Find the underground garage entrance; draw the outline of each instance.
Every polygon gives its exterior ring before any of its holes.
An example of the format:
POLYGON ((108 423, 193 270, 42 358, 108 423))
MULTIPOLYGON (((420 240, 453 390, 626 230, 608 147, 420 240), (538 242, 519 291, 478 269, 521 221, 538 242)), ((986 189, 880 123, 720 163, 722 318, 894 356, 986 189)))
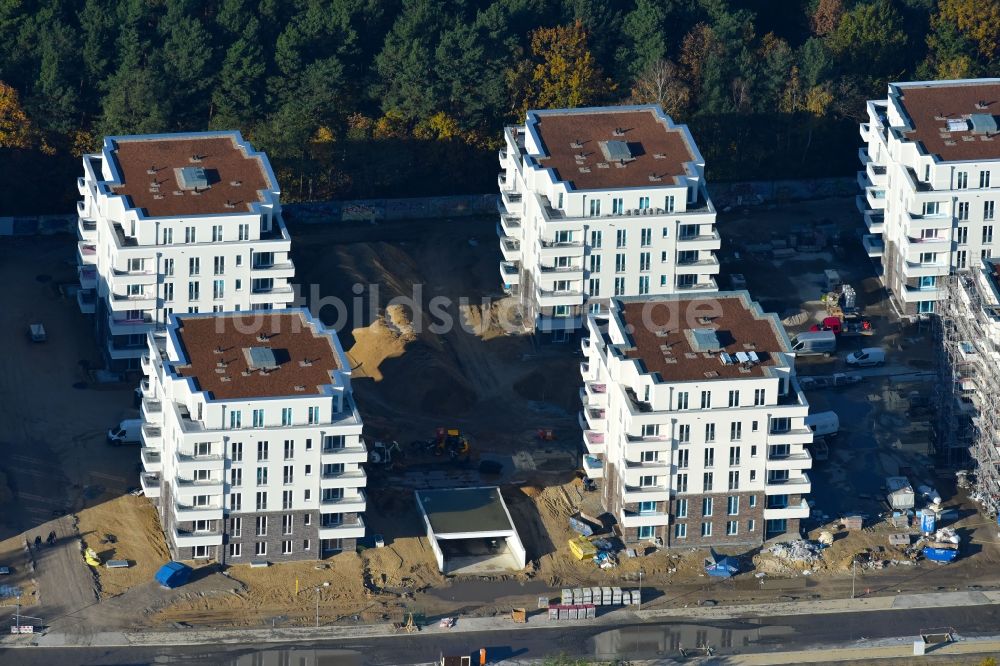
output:
POLYGON ((442 573, 452 575, 485 575, 522 570, 526 563, 526 554, 498 487, 467 488, 415 491, 416 499, 437 564, 442 573))

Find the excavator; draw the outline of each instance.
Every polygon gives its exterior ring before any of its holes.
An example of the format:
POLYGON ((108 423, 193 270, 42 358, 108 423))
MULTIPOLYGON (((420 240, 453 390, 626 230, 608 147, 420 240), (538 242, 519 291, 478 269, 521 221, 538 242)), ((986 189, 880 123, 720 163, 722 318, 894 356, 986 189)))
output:
POLYGON ((471 446, 467 437, 462 434, 459 429, 451 428, 452 429, 438 428, 436 442, 434 448, 434 456, 440 456, 446 454, 453 459, 457 459, 463 457, 467 458, 471 451, 471 446))

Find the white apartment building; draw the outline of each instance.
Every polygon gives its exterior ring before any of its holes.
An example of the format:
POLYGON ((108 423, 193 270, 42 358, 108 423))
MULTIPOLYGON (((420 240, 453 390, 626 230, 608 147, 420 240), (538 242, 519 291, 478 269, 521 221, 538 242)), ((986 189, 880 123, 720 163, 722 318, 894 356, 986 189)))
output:
POLYGON ((210 558, 229 563, 318 559, 343 550, 352 550, 364 533, 366 475, 360 465, 368 459, 362 436, 362 421, 352 396, 350 366, 336 334, 303 309, 290 309, 279 313, 259 312, 171 315, 164 331, 148 333, 148 354, 142 358, 142 489, 156 503, 171 553, 175 559, 210 558))
POLYGON ((745 291, 698 296, 676 295, 612 298, 608 319, 588 317, 588 336, 581 339, 584 354, 581 423, 585 448, 584 471, 601 486, 604 508, 615 516, 627 542, 658 541, 669 547, 741 544, 760 544, 765 538, 799 530, 799 521, 810 513, 805 497, 809 493, 812 432, 804 423, 810 407, 797 382, 789 340, 776 315, 764 313, 745 291))
POLYGON ((499 270, 505 290, 518 296, 526 323, 544 336, 559 342, 584 325, 585 314, 605 311, 612 296, 651 295, 717 290, 719 236, 715 228, 716 213, 705 186, 704 162, 686 125, 676 125, 658 106, 625 106, 528 112, 525 125, 505 128, 505 148, 499 152, 500 221, 497 227, 503 259, 499 270))
POLYGON ((170 314, 285 308, 295 297, 289 281, 295 274, 289 254, 291 240, 282 220, 278 184, 265 154, 259 153, 236 132, 207 132, 199 133, 106 137, 101 153, 83 156, 84 175, 76 183, 83 198, 78 204, 78 262, 80 279, 79 304, 82 312, 95 314, 95 326, 110 368, 136 370, 146 347, 146 333, 164 325, 170 314))
POLYGON ((859 126, 865 145, 858 151, 864 170, 857 174, 863 193, 856 198, 869 233, 863 239, 869 256, 880 260, 881 277, 892 296, 892 302, 901 315, 909 317, 933 314, 946 294, 941 282, 952 272, 979 267, 983 258, 992 256, 997 205, 1000 195, 1000 143, 996 115, 1000 112, 1000 79, 890 83, 887 98, 867 102, 868 121, 859 126))

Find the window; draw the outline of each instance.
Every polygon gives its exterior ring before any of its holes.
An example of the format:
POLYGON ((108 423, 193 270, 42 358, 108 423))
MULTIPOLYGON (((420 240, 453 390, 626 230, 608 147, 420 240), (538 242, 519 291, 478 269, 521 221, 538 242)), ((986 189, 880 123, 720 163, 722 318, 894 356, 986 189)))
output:
POLYGON ((678 425, 678 442, 690 442, 690 425, 686 424, 678 425))
POLYGON ((231 468, 231 474, 230 485, 233 487, 238 487, 242 485, 242 468, 231 468))
POLYGON ((264 427, 264 409, 253 409, 252 412, 252 417, 253 427, 256 428, 264 427))
POLYGON ((652 232, 652 228, 642 228, 641 231, 641 238, 640 245, 643 247, 649 247, 651 244, 652 232))
POLYGON ((625 272, 626 266, 626 255, 623 253, 617 253, 615 260, 615 269, 617 273, 625 272))
POLYGON ((656 511, 656 501, 648 501, 646 502, 641 502, 639 506, 639 513, 645 515, 654 514, 656 511))
POLYGON ((204 559, 210 557, 210 551, 208 546, 201 545, 203 546, 195 546, 193 549, 193 555, 194 559, 204 559))
POLYGON ((751 422, 751 431, 753 432, 757 432, 758 430, 758 421, 755 420, 751 422))
POLYGON ((282 516, 282 535, 291 535, 293 532, 294 515, 290 514, 286 514, 282 516))
POLYGON ((680 539, 686 538, 687 532, 686 528, 686 524, 682 523, 677 523, 675 526, 675 538, 680 539))
POLYGON ((770 433, 781 433, 790 431, 791 421, 789 417, 776 417, 771 419, 770 433))
POLYGON ((625 280, 622 276, 615 279, 614 286, 614 294, 617 296, 624 295, 625 291, 625 280))
POLYGON ((740 392, 737 390, 730 390, 728 396, 729 397, 728 404, 729 407, 738 407, 740 403, 740 392))
POLYGON ((230 520, 230 526, 229 530, 230 536, 239 538, 241 536, 242 528, 242 517, 231 517, 230 520))
POLYGON ((650 252, 641 252, 640 255, 640 271, 648 271, 650 268, 650 252))
MULTIPOLYGON (((675 198, 672 194, 665 197, 664 209, 666 213, 670 213, 674 212, 675 208, 675 198)), ((664 237, 666 237, 666 229, 664 229, 664 237)))
POLYGON ((616 232, 616 248, 624 248, 626 244, 627 237, 626 230, 622 229, 618 229, 616 232))
POLYGON ((649 275, 639 276, 639 280, 638 295, 645 295, 649 293, 649 275))
POLYGON ((197 257, 190 257, 189 260, 189 276, 196 276, 200 275, 200 259, 197 257))
POLYGON ((305 488, 303 497, 304 501, 309 502, 311 499, 311 491, 310 489, 306 489, 305 488))
POLYGON ((923 202, 922 209, 922 214, 925 216, 931 216, 939 214, 940 206, 939 202, 923 202))
POLYGON ((174 283, 170 282, 164 282, 164 301, 170 302, 174 300, 174 283))
POLYGON ((284 460, 291 460, 294 456, 294 440, 284 440, 284 460))
POLYGON ((292 408, 288 407, 284 407, 281 411, 281 426, 288 426, 292 425, 292 408))
POLYGON ((308 424, 315 424, 319 423, 320 412, 320 408, 317 406, 313 406, 308 408, 308 424))
POLYGON ((655 535, 655 528, 652 526, 642 526, 638 528, 638 538, 643 539, 652 539, 655 535))
POLYGON ((174 276, 174 258, 164 259, 163 267, 163 271, 165 276, 174 276))
POLYGON ((312 439, 308 437, 305 441, 305 450, 309 451, 312 450, 312 439))
POLYGON ((241 493, 230 493, 230 510, 235 511, 241 510, 241 493))
POLYGON ((240 224, 238 228, 238 240, 243 241, 249 239, 249 224, 240 224))
POLYGON ((963 269, 967 267, 967 250, 959 250, 956 254, 956 268, 963 269))
POLYGON ((702 502, 702 514, 704 517, 708 517, 712 516, 713 512, 713 498, 704 498, 702 502))
POLYGON ((702 390, 701 393, 701 408, 704 409, 711 408, 711 392, 702 390))
POLYGON ((282 555, 288 555, 292 553, 292 543, 289 539, 285 541, 282 541, 282 555))
POLYGON ((709 423, 705 425, 705 442, 715 442, 715 423, 709 423))
POLYGON ((592 254, 590 257, 590 268, 591 272, 601 272, 601 254, 592 254))
POLYGON ((678 493, 683 493, 688 491, 688 475, 685 473, 681 473, 676 475, 676 489, 678 493))
POLYGON ((598 199, 591 199, 589 203, 589 215, 592 217, 596 217, 600 216, 601 212, 601 201, 598 199))
POLYGON ((213 300, 220 300, 224 298, 224 280, 219 279, 213 281, 213 300))
POLYGON ((602 248, 602 231, 591 231, 591 247, 597 249, 602 248))
POLYGON ((731 423, 731 430, 730 437, 731 441, 737 441, 741 440, 742 434, 742 423, 737 421, 731 423))
POLYGON ((731 516, 733 515, 737 515, 739 511, 739 496, 729 496, 727 500, 727 514, 731 516))
POLYGON ((196 227, 185 227, 185 243, 196 243, 196 227))
MULTIPOLYGON (((588 282, 588 296, 593 297, 597 297, 600 293, 600 279, 590 279, 588 282)), ((597 306, 599 309, 599 304, 591 304, 597 306)))
POLYGON ((212 532, 215 528, 214 521, 206 520, 198 520, 194 522, 194 526, 193 531, 197 533, 201 533, 212 532))
POLYGON ((127 295, 131 297, 133 296, 140 297, 143 295, 143 289, 142 285, 127 285, 127 295))
POLYGON ((675 517, 679 519, 682 518, 686 518, 688 514, 688 499, 677 499, 675 507, 675 517))
POLYGON ((233 462, 242 462, 243 458, 243 444, 240 442, 231 442, 230 449, 231 453, 230 457, 233 462))
POLYGON ((957 220, 969 220, 969 209, 970 205, 969 202, 959 202, 957 208, 957 220))
POLYGON ((748 499, 748 504, 751 509, 755 508, 757 503, 756 499, 756 495, 750 495, 748 499))
POLYGON ((979 171, 979 188, 990 188, 990 171, 979 171))
POLYGON ((612 215, 619 215, 623 214, 623 198, 618 197, 612 199, 612 215))
POLYGON ((982 232, 982 242, 985 244, 992 243, 993 231, 993 225, 984 225, 982 232))
POLYGON ((712 537, 712 524, 709 522, 701 522, 701 537, 712 537))
POLYGON ((212 230, 212 242, 222 242, 223 238, 222 229, 222 225, 213 225, 212 230))
POLYGON ((678 449, 677 465, 678 469, 687 469, 689 466, 689 449, 678 449))
POLYGON ((688 392, 677 392, 677 410, 684 410, 688 409, 688 392))
POLYGON ((639 487, 651 487, 656 485, 656 477, 651 475, 647 475, 645 476, 641 476, 639 482, 639 487))
POLYGON ((740 474, 738 470, 734 470, 729 472, 728 479, 728 490, 738 490, 739 484, 739 476, 740 474))
POLYGON ((169 245, 173 243, 173 232, 172 228, 166 227, 163 230, 163 245, 169 245))
POLYGON ((983 211, 983 220, 993 220, 995 212, 995 201, 985 201, 983 211))
POLYGON ((267 536, 267 516, 257 516, 255 520, 255 536, 267 536))
POLYGON ((191 281, 188 283, 189 289, 188 300, 195 301, 200 299, 200 286, 199 282, 195 281, 191 281))
POLYGON ((646 209, 650 208, 650 198, 647 196, 639 197, 639 206, 638 204, 639 209, 646 209))
POLYGON ((269 446, 267 441, 258 441, 257 461, 268 461, 268 450, 269 446))
POLYGON ((213 263, 213 275, 223 275, 225 271, 225 257, 221 256, 215 256, 213 263))
POLYGON ((714 447, 709 447, 704 450, 704 467, 710 467, 714 466, 714 447))
POLYGON ((287 510, 292 508, 293 498, 293 491, 287 490, 282 492, 282 509, 287 510))
POLYGON ((956 173, 956 189, 966 189, 968 186, 968 172, 960 171, 956 173))
POLYGON ((293 473, 293 466, 289 465, 283 466, 283 484, 288 485, 292 484, 294 476, 293 473))
MULTIPOLYGON (((303 551, 309 551, 310 549, 310 541, 309 539, 305 539, 304 541, 303 539, 303 545, 302 547, 303 551)), ((308 513, 306 517, 308 518, 308 513)))
POLYGON ((741 447, 737 446, 731 446, 729 449, 729 466, 739 466, 741 459, 741 447))
POLYGON ((934 312, 934 301, 921 301, 917 303, 918 307, 918 313, 925 314, 930 314, 934 312))
POLYGON ((738 521, 727 521, 727 525, 726 532, 727 536, 736 536, 738 532, 738 521))
POLYGON ((936 286, 936 276, 921 276, 919 279, 919 287, 922 289, 934 289, 936 286))
POLYGON ((754 406, 760 406, 765 404, 765 389, 755 389, 754 394, 754 406))
POLYGON ((263 485, 267 485, 268 481, 268 468, 265 466, 261 466, 256 468, 256 485, 260 486, 263 485))
POLYGON ((266 556, 267 552, 267 546, 266 542, 255 542, 255 556, 266 556))
POLYGON ((703 476, 703 491, 708 492, 713 489, 714 477, 712 472, 705 472, 703 476))
POLYGON ((960 244, 964 244, 968 242, 968 226, 960 226, 956 228, 956 242, 960 244))
POLYGON ((258 511, 267 510, 267 492, 256 492, 256 508, 258 511))
POLYGON ((751 533, 755 531, 755 520, 750 518, 747 522, 747 531, 751 533))

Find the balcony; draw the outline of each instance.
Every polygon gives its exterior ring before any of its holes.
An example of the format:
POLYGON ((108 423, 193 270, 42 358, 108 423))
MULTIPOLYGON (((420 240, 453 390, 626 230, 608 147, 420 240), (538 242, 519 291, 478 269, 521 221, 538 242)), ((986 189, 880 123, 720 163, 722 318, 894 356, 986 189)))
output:
POLYGON ((500 263, 500 274, 502 281, 505 285, 516 285, 520 283, 519 264, 516 262, 505 261, 500 263))
POLYGON ((77 245, 77 251, 78 265, 96 265, 97 261, 97 256, 96 243, 89 241, 79 241, 77 245))
POLYGON ((887 183, 887 171, 885 166, 876 164, 873 162, 869 162, 866 166, 865 173, 872 184, 878 187, 885 187, 887 183))
POLYGON ((151 376, 154 372, 153 363, 149 355, 145 353, 140 359, 140 367, 146 376, 151 376))
POLYGON ((500 247, 502 255, 507 262, 517 262, 521 260, 522 256, 519 240, 508 236, 500 236, 500 247))
POLYGON ((363 490, 359 489, 356 496, 349 496, 333 499, 320 499, 320 508, 321 512, 353 513, 363 513, 366 509, 366 495, 363 490))
POLYGON ((162 424, 163 420, 163 413, 162 404, 159 400, 151 399, 143 399, 141 403, 141 415, 146 423, 162 424))
POLYGON ((359 469, 329 474, 321 474, 320 479, 320 488, 363 488, 366 484, 366 473, 359 469))
POLYGON ((880 211, 870 211, 866 210, 864 213, 865 224, 870 234, 881 235, 884 230, 884 213, 880 211))
POLYGON ((338 524, 334 524, 325 526, 321 523, 318 536, 321 540, 328 539, 361 538, 365 537, 365 525, 363 519, 359 516, 355 522, 347 522, 338 524))
POLYGON ((885 189, 871 187, 865 189, 865 194, 869 209, 874 210, 884 210, 885 206, 885 189))
POLYGON ((174 515, 178 521, 214 520, 221 521, 224 517, 224 509, 220 506, 199 506, 187 505, 175 502, 172 507, 174 515))
MULTIPOLYGON (((133 285, 151 286, 156 284, 158 277, 156 272, 151 270, 120 270, 116 269, 112 271, 110 282, 113 288, 117 287, 121 290, 133 285)), ((148 261, 152 263, 153 259, 148 261)))
POLYGON ((84 314, 93 314, 97 309, 97 293, 92 289, 80 289, 76 294, 76 303, 80 310, 84 314))
MULTIPOLYGON (((109 312, 108 321, 109 332, 113 335, 125 335, 144 334, 152 330, 155 326, 155 322, 152 315, 144 313, 142 316, 132 319, 119 319, 115 317, 109 312)), ((147 344, 143 343, 142 347, 145 348, 147 344)))
POLYGON ((513 191, 513 183, 508 184, 507 174, 505 170, 499 172, 497 180, 498 184, 498 188, 501 192, 504 191, 513 191))
MULTIPOLYGON (((925 252, 946 253, 950 253, 952 248, 952 242, 950 237, 944 235, 926 236, 919 237, 911 236, 913 232, 909 232, 906 238, 906 242, 908 246, 904 251, 908 259, 919 259, 919 254, 925 252)), ((950 228, 946 231, 950 232, 950 228)))
POLYGON ((621 511, 618 517, 621 527, 628 528, 650 526, 664 526, 669 524, 669 513, 651 512, 640 513, 632 511, 621 511))
POLYGON ((521 193, 517 193, 506 190, 501 190, 501 201, 503 208, 503 212, 513 215, 520 215, 523 211, 523 198, 521 193))
POLYGON ((94 290, 97 288, 98 280, 98 273, 96 267, 91 265, 79 267, 79 279, 81 289, 94 290))
POLYGON ((870 155, 869 157, 867 146, 863 146, 858 148, 858 157, 860 162, 864 166, 872 161, 870 155))
POLYGON ((163 445, 162 438, 162 431, 160 426, 144 423, 141 428, 140 433, 141 442, 143 447, 152 449, 161 450, 163 445))
POLYGON ((670 491, 662 486, 642 487, 625 485, 622 495, 622 502, 627 504, 632 503, 659 501, 669 501, 670 497, 670 491))
POLYGON ((285 261, 265 263, 256 263, 251 268, 251 278, 293 278, 295 275, 295 268, 294 263, 290 260, 285 261))
POLYGON ((781 455, 768 455, 767 469, 771 470, 803 470, 811 468, 813 459, 808 450, 804 450, 793 454, 781 455))
POLYGON ((78 201, 76 205, 79 217, 92 217, 91 210, 91 205, 88 199, 83 199, 85 200, 78 201))
POLYGON ((97 225, 96 221, 90 218, 79 216, 78 219, 78 238, 83 241, 96 242, 97 238, 97 225))
POLYGON ((863 141, 868 142, 870 138, 871 127, 870 123, 860 123, 859 128, 861 137, 863 141))
POLYGON ((225 466, 225 457, 221 455, 191 455, 185 454, 175 451, 174 459, 176 466, 176 472, 180 474, 193 474, 195 470, 223 471, 225 466))
POLYGON ((605 434, 603 432, 587 429, 583 429, 583 442, 588 453, 596 456, 606 454, 605 434))
POLYGON ((949 274, 950 270, 949 265, 939 260, 931 262, 923 262, 907 260, 904 266, 904 276, 909 277, 940 276, 945 276, 949 274))
POLYGON ((157 302, 155 295, 149 294, 143 294, 131 295, 115 293, 111 295, 109 302, 112 311, 121 312, 135 310, 152 310, 156 308, 157 302))
POLYGON ((333 464, 344 463, 342 464, 355 463, 360 464, 368 461, 368 454, 367 449, 363 446, 346 446, 344 447, 338 447, 324 448, 321 453, 321 462, 325 464, 333 464))
POLYGON ((810 511, 807 501, 803 499, 799 504, 780 508, 764 508, 763 513, 763 517, 765 520, 805 518, 809 517, 810 511))
POLYGON ((504 149, 500 149, 498 152, 498 160, 500 165, 505 166, 507 158, 507 151, 504 149))
POLYGON ((536 298, 537 304, 541 307, 550 307, 579 305, 583 303, 584 295, 580 289, 557 290, 550 290, 536 287, 536 298))
POLYGON ((146 447, 140 449, 140 455, 144 471, 148 473, 158 473, 162 471, 162 463, 160 450, 146 447))
POLYGON ((268 303, 272 304, 279 303, 290 303, 294 298, 294 289, 290 286, 277 286, 269 288, 262 288, 252 289, 249 298, 250 304, 263 304, 268 303))
POLYGON ((718 250, 721 246, 721 238, 718 232, 713 230, 710 234, 691 234, 679 235, 676 240, 678 250, 684 251, 707 250, 718 250))
POLYGON ((603 382, 598 382, 588 381, 584 383, 584 390, 588 398, 587 402, 591 405, 603 407, 607 405, 607 384, 603 382))
POLYGON ((586 422, 589 427, 588 429, 602 431, 604 431, 606 426, 606 412, 604 408, 585 407, 583 411, 586 422))
POLYGON ((161 493, 160 482, 160 476, 155 474, 142 473, 144 474, 140 474, 140 482, 144 495, 149 498, 159 498, 161 493))
POLYGON ((797 494, 801 495, 808 494, 811 489, 811 483, 808 475, 804 474, 800 477, 790 477, 786 480, 768 480, 765 485, 765 495, 793 495, 797 494))
POLYGON ((559 241, 538 239, 536 249, 538 254, 538 258, 543 261, 552 261, 559 257, 583 257, 585 248, 585 244, 581 241, 559 241))
POLYGON ((701 257, 697 259, 693 259, 679 260, 676 265, 676 272, 679 274, 718 274, 720 265, 718 258, 713 254, 708 257, 701 257))
POLYGON ((222 533, 220 529, 210 532, 195 532, 178 530, 175 528, 171 534, 174 545, 178 548, 183 548, 201 546, 218 546, 222 545, 223 539, 222 533))
POLYGON ((715 291, 719 290, 717 284, 714 278, 710 278, 706 280, 702 279, 698 282, 687 284, 677 284, 676 289, 681 292, 715 291))
POLYGON ((806 427, 794 428, 782 430, 771 430, 767 436, 767 443, 770 445, 793 444, 799 444, 812 442, 813 434, 812 430, 806 427))
POLYGON ((521 238, 522 228, 520 218, 516 215, 507 214, 505 212, 500 215, 500 226, 504 235, 514 238, 521 238))
POLYGON ((604 460, 594 455, 585 454, 582 458, 582 467, 587 477, 595 480, 604 478, 604 460))
POLYGON ((174 494, 179 500, 183 498, 190 498, 197 495, 222 495, 224 491, 224 481, 220 478, 199 480, 179 478, 179 477, 174 480, 174 494))
POLYGON ((86 195, 87 189, 86 181, 84 177, 77 177, 77 185, 78 193, 82 196, 86 195))
POLYGON ((551 287, 555 281, 562 280, 568 280, 581 281, 584 277, 584 269, 582 265, 576 266, 559 266, 539 265, 536 281, 540 283, 544 282, 546 286, 551 287))
POLYGON ((908 303, 932 300, 943 300, 946 296, 946 290, 936 286, 926 287, 911 286, 906 285, 900 296, 903 301, 908 303))
POLYGON ((878 258, 883 256, 884 252, 884 245, 882 238, 874 235, 867 234, 862 237, 862 243, 868 256, 872 258, 878 258))

